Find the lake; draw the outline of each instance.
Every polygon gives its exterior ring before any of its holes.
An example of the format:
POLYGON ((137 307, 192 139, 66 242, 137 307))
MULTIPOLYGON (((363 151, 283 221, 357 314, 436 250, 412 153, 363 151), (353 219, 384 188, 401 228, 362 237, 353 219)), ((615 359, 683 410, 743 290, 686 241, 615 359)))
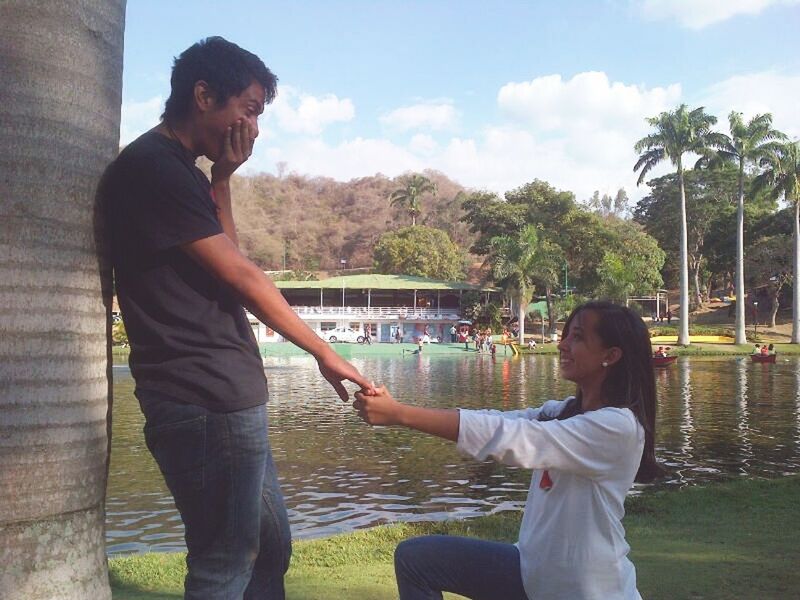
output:
MULTIPOLYGON (((399 428, 371 428, 360 421, 349 404, 343 404, 320 375, 311 357, 270 358, 266 367, 272 397, 268 407, 271 442, 295 538, 318 537, 395 521, 423 521, 467 517, 523 508, 531 472, 460 457, 454 444, 399 428)), ((680 357, 675 365, 656 371, 659 399, 656 454, 669 473, 658 484, 634 486, 632 494, 741 477, 771 477, 800 472, 800 357, 780 357, 775 365, 752 364, 749 357, 680 357)), ((544 400, 572 394, 574 385, 559 379, 557 356, 492 357, 470 353, 465 355, 415 356, 351 360, 359 369, 377 383, 385 383, 398 399, 436 407, 493 408, 507 410, 540 405, 544 400)), ((182 524, 170 495, 143 441, 143 419, 133 392, 133 382, 126 366, 114 366, 113 439, 107 502, 107 547, 109 554, 183 550, 182 524)))

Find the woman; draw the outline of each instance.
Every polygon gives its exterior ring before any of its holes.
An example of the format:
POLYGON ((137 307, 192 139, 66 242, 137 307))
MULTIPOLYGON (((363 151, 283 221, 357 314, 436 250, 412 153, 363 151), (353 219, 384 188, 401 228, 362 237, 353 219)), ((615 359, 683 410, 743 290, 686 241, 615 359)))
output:
POLYGON ((374 425, 401 425, 457 442, 459 450, 481 461, 490 456, 501 463, 534 469, 517 545, 450 536, 429 536, 403 541, 395 551, 395 566, 401 600, 442 598, 441 591, 450 591, 475 600, 552 600, 639 600, 634 567, 627 557, 628 549, 621 522, 626 494, 634 481, 650 481, 660 473, 654 454, 656 395, 648 329, 640 318, 629 309, 605 302, 591 302, 576 308, 567 320, 559 347, 561 376, 577 384, 577 394, 562 401, 549 401, 539 408, 514 411, 439 410, 401 404, 383 386, 370 396, 357 392, 354 406, 365 421, 374 425))

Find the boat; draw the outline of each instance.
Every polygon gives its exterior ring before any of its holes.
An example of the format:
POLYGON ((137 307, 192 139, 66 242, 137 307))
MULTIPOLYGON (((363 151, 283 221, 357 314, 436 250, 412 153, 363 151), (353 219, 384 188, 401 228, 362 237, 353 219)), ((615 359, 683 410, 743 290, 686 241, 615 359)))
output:
POLYGON ((777 354, 770 354, 766 355, 760 354, 750 354, 753 363, 775 363, 776 361, 777 354))
POLYGON ((653 367, 665 367, 673 363, 677 360, 677 356, 653 356, 651 359, 653 367))

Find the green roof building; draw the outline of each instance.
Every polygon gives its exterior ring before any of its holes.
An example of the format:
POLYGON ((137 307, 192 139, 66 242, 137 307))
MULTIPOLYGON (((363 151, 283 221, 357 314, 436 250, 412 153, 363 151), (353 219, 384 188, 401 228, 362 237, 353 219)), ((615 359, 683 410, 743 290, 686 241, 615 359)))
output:
MULTIPOLYGON (((287 301, 307 324, 324 338, 338 337, 333 330, 352 329, 362 338, 369 331, 372 341, 389 342, 402 340, 408 342, 427 335, 434 341, 438 339, 449 341, 451 327, 460 321, 460 300, 465 291, 480 291, 488 297, 500 291, 494 288, 486 288, 462 282, 444 281, 405 275, 355 274, 334 277, 318 281, 274 281, 287 301)), ((282 341, 277 334, 251 318, 258 342, 282 341)))

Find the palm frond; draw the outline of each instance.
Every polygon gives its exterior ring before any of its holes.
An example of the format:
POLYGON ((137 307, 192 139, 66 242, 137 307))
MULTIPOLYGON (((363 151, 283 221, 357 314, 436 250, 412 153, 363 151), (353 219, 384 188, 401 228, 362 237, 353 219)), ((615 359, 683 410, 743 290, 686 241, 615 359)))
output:
POLYGON ((652 151, 638 160, 634 168, 634 171, 641 169, 637 182, 637 186, 641 185, 649 171, 653 168, 665 158, 666 154, 663 149, 659 149, 652 151))
POLYGON ((663 146, 663 138, 661 134, 653 133, 655 134, 650 134, 642 138, 634 144, 634 149, 637 154, 641 153, 645 150, 649 150, 663 146))

